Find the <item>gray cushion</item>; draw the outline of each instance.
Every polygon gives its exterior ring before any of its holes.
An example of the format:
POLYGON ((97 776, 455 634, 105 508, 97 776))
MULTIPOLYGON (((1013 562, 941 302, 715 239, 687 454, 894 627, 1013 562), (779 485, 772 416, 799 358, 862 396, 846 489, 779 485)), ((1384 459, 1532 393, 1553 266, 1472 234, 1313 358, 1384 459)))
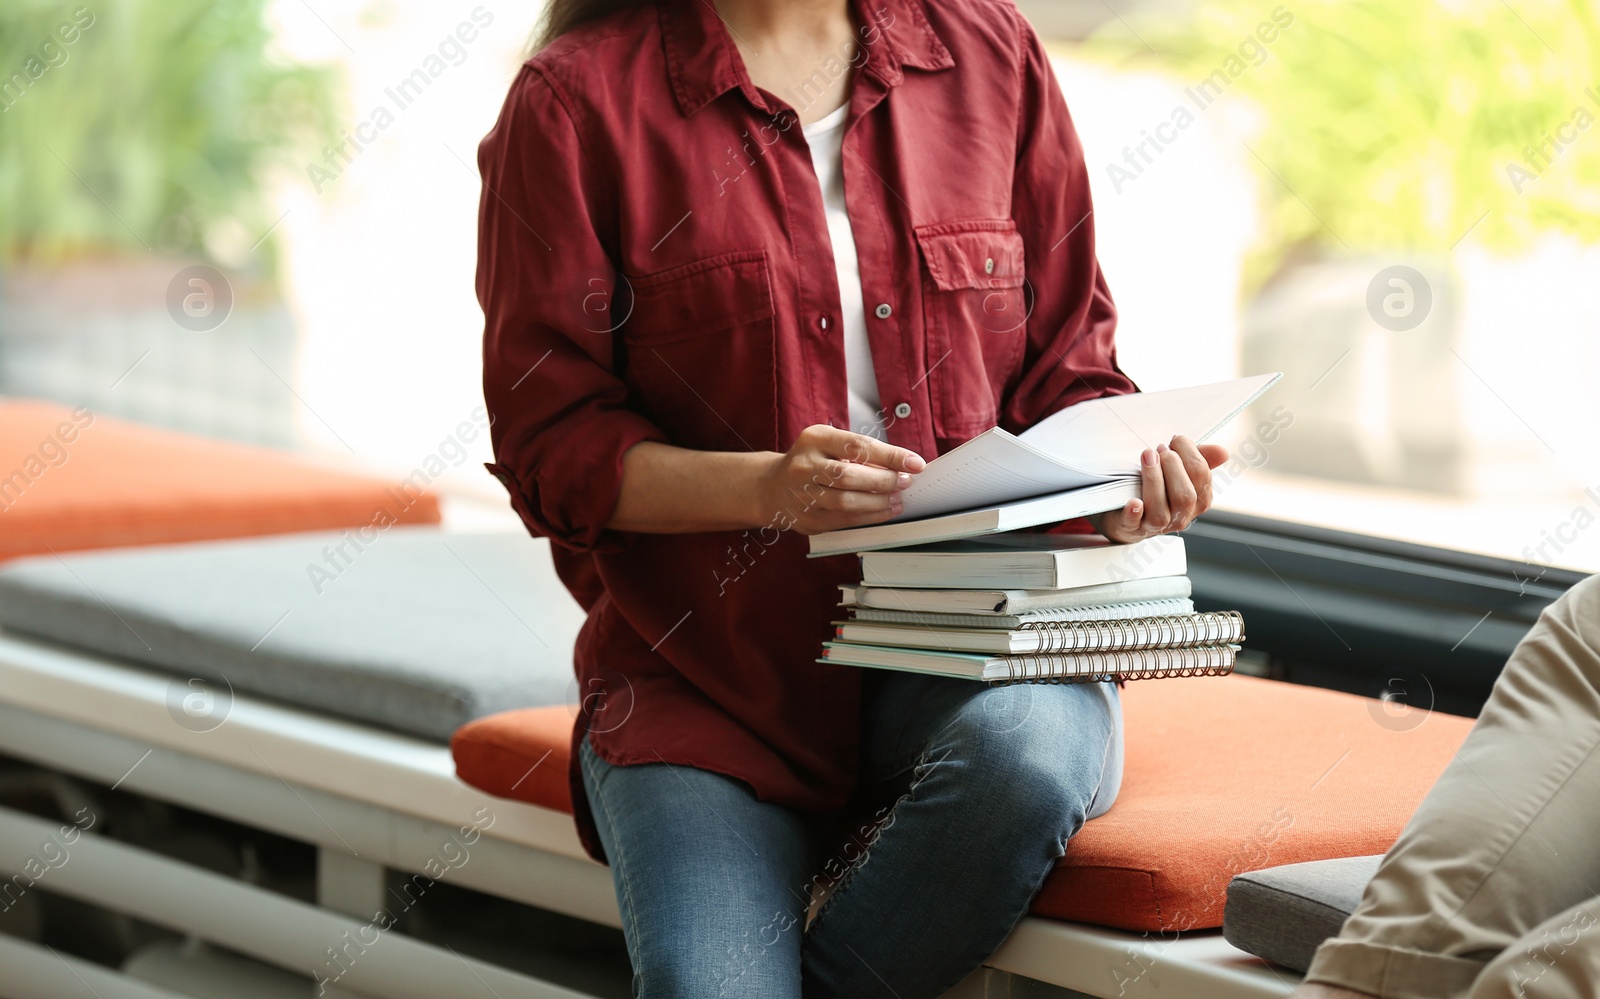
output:
POLYGON ((1232 879, 1228 888, 1223 927, 1225 939, 1240 949, 1299 972, 1306 971, 1319 944, 1338 933, 1344 921, 1357 906, 1382 857, 1370 856, 1299 863, 1241 874, 1232 879))
POLYGON ((123 549, 23 559, 0 566, 0 626, 189 677, 224 678, 235 692, 259 695, 441 741, 472 718, 497 711, 576 700, 570 650, 584 614, 554 574, 546 542, 522 535, 445 533, 436 528, 393 527, 372 537, 359 552, 342 534, 300 534, 269 538, 123 549), (344 541, 346 558, 331 550, 344 541))

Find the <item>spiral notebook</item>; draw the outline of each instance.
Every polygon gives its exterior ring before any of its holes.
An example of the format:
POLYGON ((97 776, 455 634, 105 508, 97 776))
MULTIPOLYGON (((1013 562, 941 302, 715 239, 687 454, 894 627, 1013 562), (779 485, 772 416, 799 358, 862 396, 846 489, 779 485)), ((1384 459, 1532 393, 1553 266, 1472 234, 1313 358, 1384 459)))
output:
POLYGON ((1033 655, 987 655, 826 642, 819 662, 961 677, 996 684, 1024 682, 1075 683, 1201 676, 1219 676, 1231 673, 1239 646, 1230 644, 1179 648, 1141 649, 1033 655))
POLYGON ((1234 611, 1122 619, 1030 621, 1015 628, 959 628, 854 620, 836 623, 836 637, 841 643, 991 654, 1026 654, 1095 652, 1128 649, 1160 649, 1238 643, 1245 637, 1242 615, 1234 611))

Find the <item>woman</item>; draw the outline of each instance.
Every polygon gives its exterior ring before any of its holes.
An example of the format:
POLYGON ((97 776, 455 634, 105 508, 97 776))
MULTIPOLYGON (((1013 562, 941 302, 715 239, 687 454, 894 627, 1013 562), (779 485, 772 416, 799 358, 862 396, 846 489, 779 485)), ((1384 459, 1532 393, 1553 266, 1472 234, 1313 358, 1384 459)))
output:
MULTIPOLYGON (((1095 259, 1088 184, 1081 151, 1042 46, 1012 6, 921 0, 664 0, 660 4, 556 0, 542 47, 523 68, 478 156, 483 179, 478 294, 486 315, 485 384, 499 477, 531 532, 549 537, 560 575, 589 613, 575 653, 582 698, 571 776, 580 834, 590 854, 611 864, 639 996, 937 996, 975 968, 1001 943, 1078 827, 1111 805, 1121 774, 1120 712, 1112 685, 1001 687, 816 664, 842 584, 859 580, 853 558, 806 559, 806 534, 889 520, 923 461, 996 424, 1017 431, 1078 400, 1137 390, 1114 362, 1114 311, 1095 259), (835 820, 858 785, 884 790, 887 805, 841 837, 835 820), (807 925, 816 887, 834 888, 807 925)), ((1226 453, 1179 439, 1143 454, 1143 496, 1095 524, 1118 541, 1181 529, 1210 503, 1210 473, 1226 453)))

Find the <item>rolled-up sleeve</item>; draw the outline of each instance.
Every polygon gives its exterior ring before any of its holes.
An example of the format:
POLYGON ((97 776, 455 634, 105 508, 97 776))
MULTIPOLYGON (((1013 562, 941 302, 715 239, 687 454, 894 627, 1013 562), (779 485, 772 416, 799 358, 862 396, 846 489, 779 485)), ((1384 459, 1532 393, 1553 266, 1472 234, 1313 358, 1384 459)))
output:
POLYGON ((1083 151, 1045 50, 1031 26, 1013 10, 1020 36, 1021 101, 1012 216, 1024 240, 1026 271, 1034 300, 1028 322, 1023 375, 1001 410, 1001 425, 1017 433, 1066 406, 1091 398, 1137 391, 1137 386, 1118 368, 1114 343, 1116 312, 1096 256, 1092 199, 1083 151))
POLYGON ((496 125, 479 146, 478 158, 483 184, 479 217, 479 250, 476 289, 485 317, 483 381, 495 461, 486 466, 508 490, 512 506, 530 531, 578 552, 624 547, 628 537, 605 528, 615 510, 621 486, 623 454, 637 442, 667 438, 652 422, 627 407, 628 388, 617 374, 611 304, 617 272, 599 234, 613 221, 614 201, 603 194, 601 174, 586 165, 583 142, 569 105, 537 66, 529 65, 515 81, 496 125))

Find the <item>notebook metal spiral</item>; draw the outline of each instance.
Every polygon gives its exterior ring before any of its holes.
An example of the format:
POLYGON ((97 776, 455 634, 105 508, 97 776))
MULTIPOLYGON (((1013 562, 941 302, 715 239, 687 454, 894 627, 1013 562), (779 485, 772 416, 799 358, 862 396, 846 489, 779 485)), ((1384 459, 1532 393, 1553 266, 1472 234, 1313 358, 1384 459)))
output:
POLYGON ((1237 610, 1174 616, 1160 616, 1110 620, 1025 622, 1018 630, 1038 634, 1039 640, 1038 655, 1059 652, 1094 653, 1114 651, 1136 645, 1146 648, 1166 648, 1240 642, 1245 638, 1243 618, 1237 610))
POLYGON ((1018 683, 1076 683, 1152 679, 1198 676, 1223 676, 1232 673, 1238 646, 1229 644, 1181 648, 1104 650, 1094 652, 1001 657, 1010 675, 988 681, 991 686, 1003 686, 1018 683))

